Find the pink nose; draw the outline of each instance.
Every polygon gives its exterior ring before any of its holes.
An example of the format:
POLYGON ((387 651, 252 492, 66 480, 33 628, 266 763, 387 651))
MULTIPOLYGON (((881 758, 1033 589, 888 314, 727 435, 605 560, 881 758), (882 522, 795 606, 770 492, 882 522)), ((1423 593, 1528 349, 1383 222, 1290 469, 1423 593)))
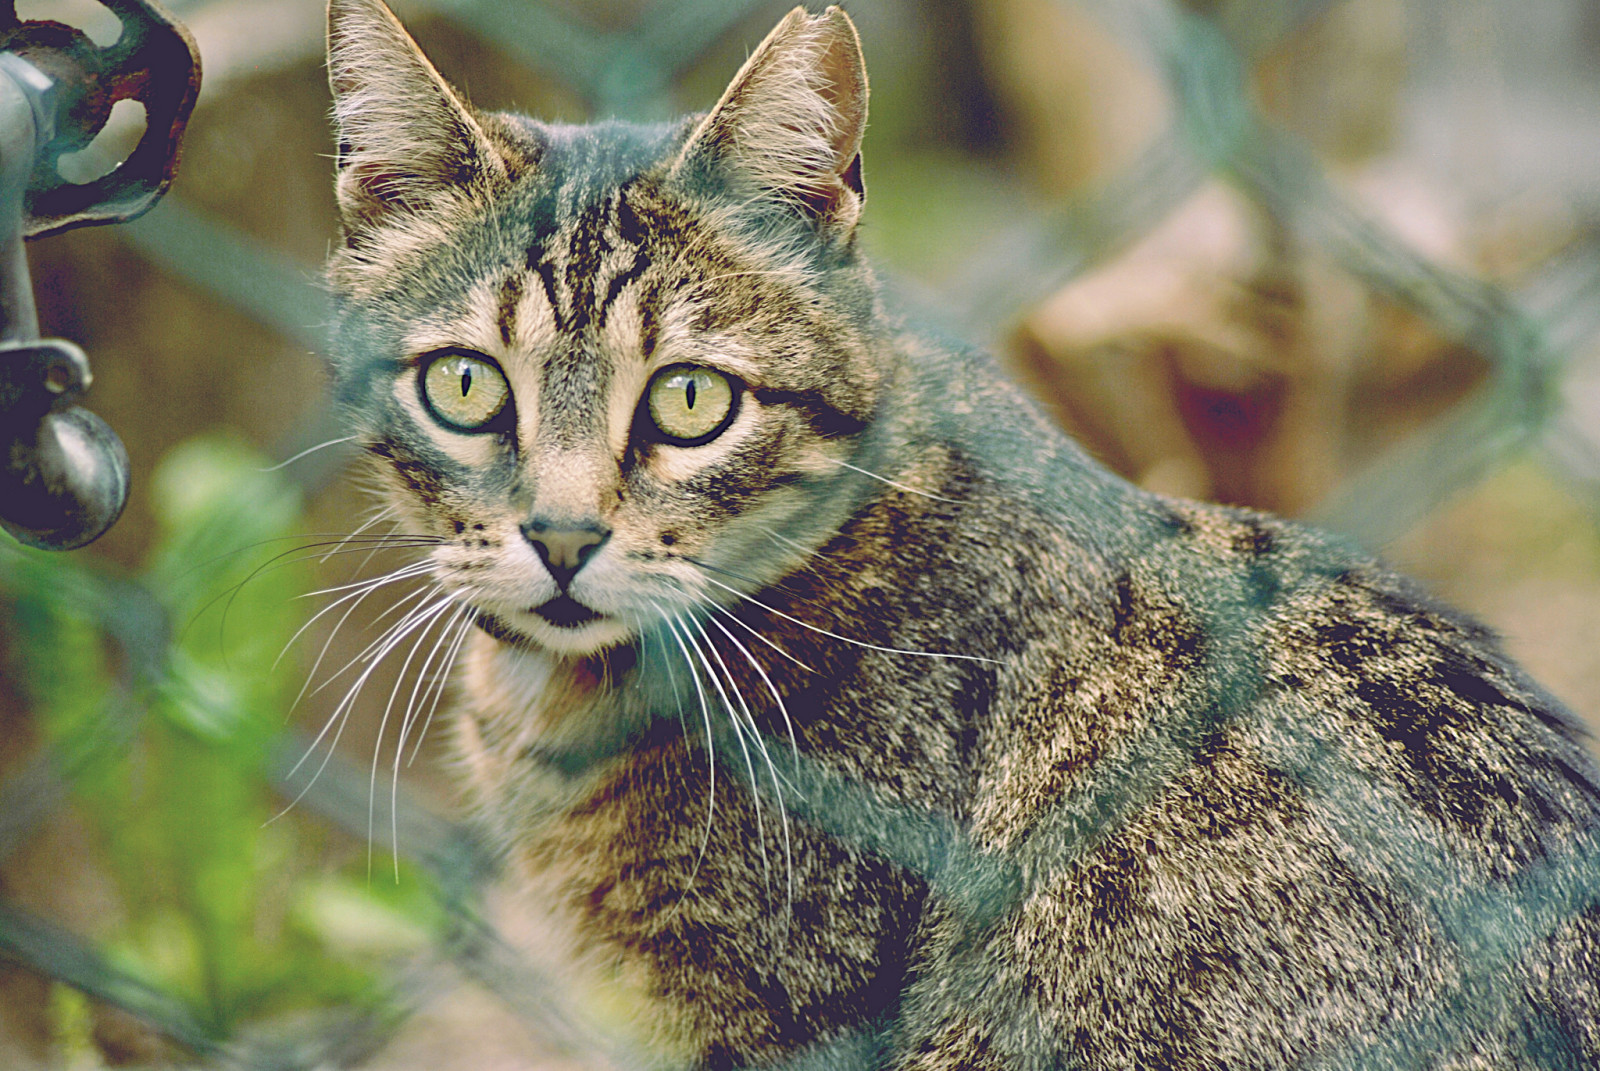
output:
POLYGON ((576 574, 610 535, 610 530, 596 525, 560 527, 537 520, 530 520, 521 526, 522 533, 532 546, 559 587, 565 590, 576 574))

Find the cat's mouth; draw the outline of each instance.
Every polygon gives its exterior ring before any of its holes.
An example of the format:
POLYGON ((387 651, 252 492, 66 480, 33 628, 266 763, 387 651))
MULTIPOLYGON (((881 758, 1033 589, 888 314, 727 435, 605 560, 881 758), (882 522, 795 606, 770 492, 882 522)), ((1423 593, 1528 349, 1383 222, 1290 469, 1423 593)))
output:
POLYGON ((535 607, 513 612, 506 619, 487 611, 479 611, 476 618, 478 627, 499 642, 519 648, 542 650, 561 655, 587 655, 628 639, 629 631, 617 617, 598 612, 567 595, 562 595, 535 607))
POLYGON ((534 608, 533 612, 551 624, 561 628, 576 628, 599 619, 603 616, 567 595, 562 595, 534 608))

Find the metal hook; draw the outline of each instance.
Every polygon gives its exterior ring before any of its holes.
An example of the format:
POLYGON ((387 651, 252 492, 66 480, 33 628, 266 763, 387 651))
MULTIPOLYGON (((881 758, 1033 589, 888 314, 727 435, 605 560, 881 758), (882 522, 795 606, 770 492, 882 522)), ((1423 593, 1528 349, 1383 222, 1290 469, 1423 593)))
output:
POLYGON ((76 403, 92 380, 87 356, 72 342, 38 339, 38 324, 23 240, 73 227, 129 219, 152 206, 171 180, 181 135, 199 89, 198 56, 187 33, 149 0, 108 0, 124 27, 116 45, 100 50, 79 31, 53 22, 20 22, 12 0, 0 4, 0 291, 0 526, 21 542, 44 549, 69 550, 96 540, 121 515, 129 490, 129 460, 122 442, 104 421, 76 403), (107 176, 83 186, 64 182, 55 166, 62 153, 87 145, 104 124, 112 103, 123 98, 146 102, 147 131, 130 156, 107 176))

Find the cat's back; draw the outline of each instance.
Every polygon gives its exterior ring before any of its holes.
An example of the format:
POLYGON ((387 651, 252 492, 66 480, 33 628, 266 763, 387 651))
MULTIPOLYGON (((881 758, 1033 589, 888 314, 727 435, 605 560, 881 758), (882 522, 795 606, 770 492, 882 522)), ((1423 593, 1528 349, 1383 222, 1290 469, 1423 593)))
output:
POLYGON ((1001 675, 991 723, 977 752, 971 830, 979 850, 1017 876, 1010 910, 968 910, 960 896, 930 901, 927 961, 910 1003, 915 1067, 1035 1066, 1134 1067, 1198 1067, 1387 1066, 1600 1066, 1600 795, 1594 765, 1569 717, 1507 658, 1492 634, 1331 536, 1252 512, 1154 498, 1124 485, 1070 503, 1042 489, 1052 471, 1083 464, 1015 417, 958 434, 959 439, 1018 444, 992 470, 987 511, 1052 517, 1071 553, 1017 525, 1011 570, 1043 572, 1039 606, 1009 612, 1025 634, 1001 675))

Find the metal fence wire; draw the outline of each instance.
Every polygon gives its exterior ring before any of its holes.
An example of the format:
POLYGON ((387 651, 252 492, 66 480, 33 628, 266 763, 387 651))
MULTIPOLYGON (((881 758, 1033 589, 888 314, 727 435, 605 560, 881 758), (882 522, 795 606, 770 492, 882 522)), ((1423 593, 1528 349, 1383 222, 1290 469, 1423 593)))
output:
MULTIPOLYGON (((1078 0, 1159 76, 1176 104, 1175 122, 1110 183, 1024 220, 975 257, 956 287, 955 318, 978 333, 994 333, 1059 286, 1144 236, 1201 186, 1219 177, 1353 275, 1483 357, 1492 368, 1486 385, 1324 502, 1315 519, 1372 544, 1404 532, 1435 506, 1532 447, 1546 450, 1581 483, 1600 484, 1600 463, 1565 429, 1557 403, 1569 361, 1600 329, 1600 271, 1583 251, 1547 262, 1525 292, 1512 292, 1431 261, 1350 202, 1313 151, 1263 117, 1248 88, 1253 65, 1331 5, 1325 0, 1225 0, 1201 10, 1169 0, 1078 0)), ((0 956, 137 1016, 206 1067, 250 1070, 360 1066, 373 1060, 404 1020, 436 996, 436 970, 445 963, 504 1003, 556 1052, 593 1067, 660 1066, 566 1004, 558 984, 521 959, 488 920, 483 896, 496 868, 469 833, 401 792, 392 831, 370 826, 368 772, 334 760, 309 790, 289 775, 308 742, 288 733, 266 748, 264 778, 308 814, 397 850, 430 875, 441 921, 433 949, 387 978, 382 1001, 330 1007, 327 1014, 272 1034, 221 1031, 182 996, 127 968, 107 948, 9 904, 0 903, 0 956)), ((181 623, 146 582, 8 552, 0 555, 0 587, 14 603, 65 605, 109 645, 115 683, 75 735, 43 745, 0 785, 0 864, 67 802, 84 771, 122 756, 145 729, 145 705, 169 683, 181 623)), ((774 0, 659 0, 628 26, 601 30, 553 6, 486 0, 433 0, 431 10, 571 89, 595 114, 661 115, 671 86, 699 56, 760 13, 781 14, 774 0)), ((878 853, 919 874, 980 933, 1014 910, 1028 893, 1027 845, 1004 859, 984 854, 947 818, 896 806, 781 747, 772 747, 800 818, 858 848, 878 853)), ((118 232, 123 241, 192 288, 220 297, 306 348, 321 350, 328 302, 298 262, 177 199, 118 232)), ((1517 885, 1500 890, 1463 888, 1440 897, 1440 928, 1481 953, 1464 986, 1487 994, 1520 949, 1600 900, 1600 856, 1579 852, 1550 858, 1517 885)), ((1208 731, 1249 709, 1257 672, 1251 651, 1213 648, 1218 693, 1185 723, 1160 727, 1093 791, 1059 801, 1057 816, 1083 852, 1117 829, 1167 784, 1208 731)), ((1318 1067, 1402 1067, 1404 1055, 1437 1051, 1449 1034, 1445 999, 1434 1016, 1399 1017, 1361 1048, 1325 1056, 1318 1067)), ((1275 761, 1337 815, 1371 808, 1340 804, 1358 792, 1357 775, 1311 747, 1287 744, 1275 761)), ((1404 815, 1392 815, 1383 857, 1404 861, 1400 882, 1435 889, 1448 869, 1404 815)), ((794 1068, 872 1068, 892 1021, 791 1061, 794 1068)), ((307 488, 326 482, 333 466, 308 462, 288 469, 307 488)), ((325 438, 321 413, 306 423, 305 443, 325 438)), ((1213 634, 1239 636, 1237 620, 1218 621, 1213 634)), ((173 4, 188 19, 209 4, 173 4)), ((1218 591, 1217 614, 1239 601, 1218 591)))

